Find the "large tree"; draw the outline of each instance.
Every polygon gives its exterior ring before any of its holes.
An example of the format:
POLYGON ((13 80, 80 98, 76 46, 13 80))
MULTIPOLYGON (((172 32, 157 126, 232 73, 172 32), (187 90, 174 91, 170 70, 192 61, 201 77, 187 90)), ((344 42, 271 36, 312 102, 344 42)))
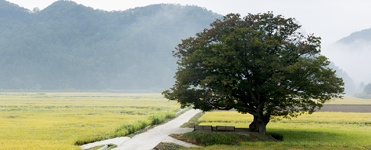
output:
POLYGON ((254 120, 250 125, 250 130, 257 131, 262 134, 266 134, 266 126, 272 117, 280 116, 286 118, 295 117, 306 112, 311 113, 322 107, 324 103, 332 98, 341 98, 344 90, 342 79, 335 75, 335 71, 327 67, 330 63, 325 56, 320 55, 320 38, 313 35, 304 35, 299 32, 300 27, 293 18, 286 19, 280 15, 276 16, 270 12, 263 14, 250 14, 243 18, 238 14, 228 14, 222 19, 218 19, 211 24, 211 29, 206 29, 202 32, 196 34, 196 37, 191 37, 182 41, 173 53, 173 56, 179 58, 178 64, 179 66, 175 76, 176 82, 172 88, 161 93, 168 99, 178 101, 182 107, 189 106, 206 111, 218 109, 223 110, 235 109, 239 112, 244 114, 248 113, 254 116, 254 120))

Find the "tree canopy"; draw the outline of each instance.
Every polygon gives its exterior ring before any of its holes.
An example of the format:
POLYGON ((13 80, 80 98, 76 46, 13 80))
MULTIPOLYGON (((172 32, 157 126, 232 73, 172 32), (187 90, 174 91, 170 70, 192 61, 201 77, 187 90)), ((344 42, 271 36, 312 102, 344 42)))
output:
POLYGON ((265 134, 267 124, 272 117, 280 116, 286 118, 295 117, 304 113, 312 113, 332 98, 341 98, 344 90, 343 85, 343 80, 335 75, 335 71, 328 67, 329 63, 328 59, 320 54, 320 38, 313 35, 304 35, 299 31, 300 27, 293 18, 285 18, 281 15, 275 16, 270 12, 262 14, 250 14, 242 18, 237 14, 229 14, 213 22, 210 28, 196 34, 196 37, 191 37, 182 41, 173 52, 173 56, 178 58, 178 67, 175 77, 176 81, 172 88, 161 93, 168 99, 176 100, 184 107, 189 106, 206 111, 218 109, 223 110, 235 109, 241 113, 248 113, 254 116, 254 120, 250 125, 250 130, 265 134))

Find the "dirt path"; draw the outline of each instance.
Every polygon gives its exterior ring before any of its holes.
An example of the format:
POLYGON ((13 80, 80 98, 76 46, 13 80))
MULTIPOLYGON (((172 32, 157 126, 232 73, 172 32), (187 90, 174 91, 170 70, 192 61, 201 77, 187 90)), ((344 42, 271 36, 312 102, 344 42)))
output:
POLYGON ((162 125, 160 125, 143 133, 139 134, 135 136, 131 139, 126 141, 122 144, 120 145, 116 148, 113 150, 149 150, 153 148, 158 144, 166 139, 167 139, 168 135, 172 134, 189 132, 193 130, 194 129, 184 128, 180 128, 181 125, 188 121, 196 114, 200 112, 199 110, 190 110, 176 118, 162 125))
POLYGON ((333 104, 326 104, 318 111, 321 112, 353 112, 366 113, 370 113, 371 111, 371 105, 351 105, 333 104))

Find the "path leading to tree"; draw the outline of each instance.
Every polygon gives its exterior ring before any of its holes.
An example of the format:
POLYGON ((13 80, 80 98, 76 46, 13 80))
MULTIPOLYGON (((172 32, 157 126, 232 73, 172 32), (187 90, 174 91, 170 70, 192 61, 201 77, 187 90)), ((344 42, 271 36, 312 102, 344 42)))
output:
POLYGON ((122 144, 120 145, 116 148, 113 150, 149 150, 153 148, 161 142, 163 141, 165 142, 169 140, 168 135, 173 134, 189 132, 193 130, 194 129, 186 128, 180 128, 181 125, 188 121, 196 114, 200 112, 200 110, 193 110, 193 109, 188 111, 176 118, 162 125, 156 126, 156 127, 145 132, 137 135, 135 136, 131 139, 126 141, 122 144))

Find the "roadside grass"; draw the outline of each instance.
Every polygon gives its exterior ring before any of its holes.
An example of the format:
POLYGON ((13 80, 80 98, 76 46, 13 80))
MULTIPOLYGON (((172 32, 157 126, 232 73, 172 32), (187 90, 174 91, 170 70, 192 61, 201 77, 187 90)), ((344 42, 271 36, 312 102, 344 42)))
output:
MULTIPOLYGON (((371 113, 352 113, 330 112, 316 112, 311 115, 303 115, 290 120, 286 119, 283 120, 270 122, 267 127, 267 133, 274 134, 283 135, 284 140, 279 142, 241 142, 241 146, 231 146, 215 145, 211 147, 191 148, 192 149, 227 149, 225 150, 234 149, 371 149, 371 113)), ((248 128, 248 127, 252 120, 252 116, 247 114, 243 115, 232 111, 217 111, 207 113, 200 118, 201 125, 226 126, 235 126, 241 128, 248 128)))
POLYGON ((99 150, 101 148, 105 147, 105 145, 99 145, 101 146, 97 146, 87 149, 88 150, 99 150))
POLYGON ((192 128, 196 125, 198 125, 201 123, 197 120, 205 114, 204 112, 199 112, 201 113, 198 113, 194 116, 187 122, 180 126, 183 128, 192 128))
MULTIPOLYGON (((86 150, 99 150, 101 148, 105 147, 105 145, 101 145, 99 146, 93 147, 86 150)), ((117 147, 116 145, 106 145, 108 146, 106 150, 110 150, 117 147)))
POLYGON ((163 142, 159 143, 155 148, 154 146, 153 150, 176 150, 182 147, 184 147, 177 144, 171 143, 161 143, 163 142))
MULTIPOLYGON (((79 139, 92 138, 96 137, 103 139, 116 134, 115 129, 124 124, 128 124, 143 119, 160 112, 165 113, 169 112, 174 114, 179 109, 179 105, 175 102, 164 99, 162 95, 158 94, 120 94, 98 93, 9 93, 0 93, 0 149, 37 149, 41 150, 46 149, 72 149, 81 150, 79 146, 74 145, 79 139)), ((156 117, 152 120, 162 120, 156 117)))

